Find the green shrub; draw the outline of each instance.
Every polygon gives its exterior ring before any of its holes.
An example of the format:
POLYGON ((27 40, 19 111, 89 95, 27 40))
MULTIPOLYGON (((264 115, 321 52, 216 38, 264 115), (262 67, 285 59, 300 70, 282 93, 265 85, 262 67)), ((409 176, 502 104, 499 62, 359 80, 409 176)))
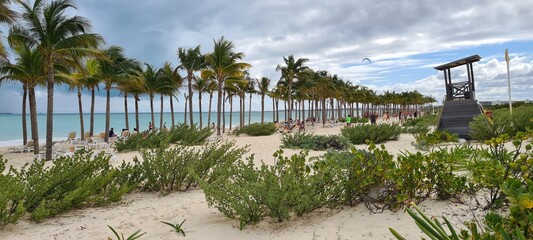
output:
POLYGON ((143 179, 141 186, 142 190, 158 191, 164 194, 170 193, 174 191, 186 190, 198 184, 195 178, 191 175, 191 171, 197 176, 207 181, 211 181, 212 174, 211 169, 218 165, 231 165, 246 152, 246 148, 236 148, 232 142, 216 143, 205 146, 201 149, 196 149, 179 146, 169 149, 141 150, 141 154, 144 160, 141 163, 136 156, 134 159, 135 164, 140 166, 141 172, 143 179))
POLYGON ((4 158, 0 154, 0 226, 5 225, 11 223, 16 223, 21 216, 25 213, 25 209, 23 204, 23 200, 25 196, 25 189, 19 177, 15 176, 17 175, 12 172, 15 170, 11 169, 5 174, 2 173, 5 171, 7 160, 2 159, 4 158))
POLYGON ((533 129, 533 106, 522 106, 524 107, 514 108, 513 110, 512 117, 508 109, 501 108, 494 110, 492 119, 488 119, 482 114, 475 117, 470 124, 470 134, 473 139, 482 140, 482 141, 497 137, 502 134, 507 134, 513 137, 518 131, 524 132, 530 129, 533 129))
POLYGON ((167 148, 172 143, 177 143, 188 146, 193 145, 197 145, 205 142, 205 141, 213 132, 208 128, 199 129, 195 126, 190 126, 183 124, 175 126, 169 130, 147 133, 143 133, 132 135, 125 139, 117 139, 115 142, 115 147, 118 152, 133 151, 143 149, 148 149, 167 148))
POLYGON ((392 140, 396 140, 402 131, 401 127, 396 124, 388 124, 370 125, 358 125, 351 127, 341 128, 341 135, 348 139, 352 144, 363 144, 367 142, 367 141, 371 141, 375 143, 379 143, 392 140))
POLYGON ((238 128, 233 131, 234 134, 238 136, 241 134, 246 134, 250 136, 265 136, 274 134, 276 132, 276 128, 274 123, 252 123, 254 124, 247 125, 241 128, 238 128))
POLYGON ((516 150, 508 150, 505 145, 511 138, 506 134, 484 142, 490 146, 473 155, 472 159, 464 164, 469 172, 470 182, 478 189, 486 189, 489 193, 489 198, 486 208, 500 206, 504 198, 502 191, 502 186, 504 182, 511 178, 515 178, 524 181, 533 177, 533 145, 531 141, 533 138, 533 132, 531 131, 526 134, 519 132, 514 137, 513 144, 516 150))
POLYGON ((283 152, 280 150, 274 154, 277 163, 273 166, 262 165, 256 169, 251 156, 247 162, 238 161, 230 165, 215 167, 213 172, 220 176, 210 183, 200 180, 200 185, 204 192, 209 205, 215 207, 228 217, 240 220, 241 230, 245 225, 255 223, 267 216, 274 218, 279 222, 290 218, 291 212, 301 215, 327 204, 331 199, 335 199, 336 185, 337 172, 333 172, 324 164, 305 165, 307 153, 296 154, 288 158, 282 156, 283 152))
POLYGON ((443 143, 455 142, 459 142, 459 138, 458 134, 454 133, 450 133, 450 132, 446 130, 444 131, 436 130, 430 133, 420 133, 415 136, 416 141, 416 145, 418 148, 425 149, 432 146, 443 143))
POLYGON ((282 147, 287 148, 311 149, 316 151, 323 150, 332 149, 339 150, 343 150, 347 148, 351 145, 349 141, 343 137, 339 135, 331 135, 327 136, 321 135, 314 135, 309 133, 301 132, 297 132, 293 134, 285 134, 282 139, 282 147))
POLYGON ((404 132, 409 133, 416 134, 420 134, 429 132, 431 126, 436 126, 438 120, 436 115, 425 115, 420 117, 406 120, 402 125, 404 129, 404 132))
POLYGON ((119 201, 123 195, 136 187, 136 183, 139 179, 133 166, 123 163, 121 167, 117 168, 113 168, 109 163, 109 158, 101 154, 91 158, 92 153, 80 151, 71 157, 61 157, 54 160, 54 164, 50 167, 45 167, 43 162, 35 162, 29 166, 27 165, 22 168, 19 175, 26 189, 26 195, 24 203, 24 207, 30 212, 33 219, 39 221, 47 217, 54 216, 71 209, 92 206, 106 205, 112 202, 119 201))

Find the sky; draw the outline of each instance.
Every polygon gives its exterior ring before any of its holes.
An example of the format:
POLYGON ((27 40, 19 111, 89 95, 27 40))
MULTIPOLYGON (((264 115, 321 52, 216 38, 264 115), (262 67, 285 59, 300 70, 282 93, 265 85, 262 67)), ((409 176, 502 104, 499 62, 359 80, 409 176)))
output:
MULTIPOLYGON (((307 66, 315 70, 325 70, 355 84, 367 86, 381 93, 388 90, 397 92, 417 90, 425 95, 432 96, 440 102, 445 94, 443 75, 433 67, 476 54, 481 56, 481 61, 474 64, 477 99, 481 101, 495 100, 508 101, 507 67, 503 52, 508 48, 511 61, 509 65, 512 100, 533 100, 533 12, 533 0, 486 0, 482 1, 402 0, 389 1, 381 0, 330 0, 326 1, 310 0, 274 0, 270 1, 240 0, 206 0, 202 1, 182 0, 76 0, 77 10, 70 13, 88 18, 92 25, 91 31, 103 35, 107 46, 116 45, 123 47, 127 56, 159 67, 168 61, 174 66, 180 65, 176 54, 178 47, 191 48, 200 45, 203 54, 212 51, 214 41, 222 37, 234 43, 235 50, 245 54, 243 61, 251 64, 250 75, 255 78, 266 77, 272 79, 272 86, 280 77, 280 73, 275 71, 277 64, 283 64, 283 57, 292 54, 297 58, 308 58, 307 66), (364 58, 371 58, 371 63, 360 61, 364 58)), ((3 82, 0 86, 0 103, 0 113, 20 113, 22 94, 21 84, 3 82)), ((78 112, 76 95, 64 86, 58 86, 55 92, 54 112, 78 112)), ((115 91, 111 104, 111 112, 123 112, 123 98, 115 91)), ((37 89, 38 112, 46 112, 46 89, 37 89)), ((466 81, 466 67, 452 68, 452 81, 466 81)), ((105 93, 101 92, 96 100, 96 112, 105 112, 105 93)), ((145 96, 140 103, 141 112, 149 112, 149 100, 145 96)), ((90 95, 86 92, 83 97, 85 112, 89 109, 90 95)), ((253 109, 260 110, 260 96, 254 96, 253 109)), ((183 98, 181 94, 176 111, 183 111, 183 98)), ((203 110, 207 104, 208 98, 204 97, 203 110)), ((271 109, 271 104, 266 104, 267 110, 271 109)))

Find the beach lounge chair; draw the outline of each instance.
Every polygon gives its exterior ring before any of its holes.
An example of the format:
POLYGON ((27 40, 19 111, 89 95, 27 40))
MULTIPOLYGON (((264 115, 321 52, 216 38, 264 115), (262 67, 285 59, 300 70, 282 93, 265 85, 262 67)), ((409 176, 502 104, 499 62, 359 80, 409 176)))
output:
POLYGON ((67 139, 66 141, 70 143, 74 143, 76 140, 76 132, 70 132, 68 135, 67 139))
POLYGON ((20 146, 16 146, 8 148, 8 152, 13 153, 20 153, 33 152, 34 142, 33 140, 29 140, 26 144, 27 145, 20 146))

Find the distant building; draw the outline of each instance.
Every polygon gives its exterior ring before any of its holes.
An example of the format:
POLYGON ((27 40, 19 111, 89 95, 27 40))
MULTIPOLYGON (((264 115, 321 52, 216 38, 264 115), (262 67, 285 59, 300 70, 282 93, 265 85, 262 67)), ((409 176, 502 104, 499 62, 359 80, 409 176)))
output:
MULTIPOLYGON (((494 101, 477 101, 480 103, 484 106, 491 106, 502 105, 506 105, 510 102, 508 101, 503 101, 498 100, 494 101)), ((512 100, 513 104, 518 103, 524 103, 529 104, 531 100, 527 99, 523 101, 513 101, 512 100)))

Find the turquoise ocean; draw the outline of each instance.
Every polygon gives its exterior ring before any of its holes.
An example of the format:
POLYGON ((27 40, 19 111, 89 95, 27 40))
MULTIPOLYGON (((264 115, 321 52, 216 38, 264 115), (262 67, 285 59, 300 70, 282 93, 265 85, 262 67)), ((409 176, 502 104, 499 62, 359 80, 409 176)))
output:
MULTIPOLYGON (((0 146, 13 146, 22 144, 22 114, 0 114, 0 146)), ((65 140, 69 132, 77 131, 77 137, 80 137, 80 122, 79 113, 60 113, 54 115, 54 129, 53 136, 54 140, 65 140)), ((125 113, 111 113, 110 118, 110 126, 114 128, 116 134, 120 134, 121 129, 125 128, 125 113)), ((38 127, 40 143, 43 144, 46 136, 46 114, 38 114, 38 127)), ((94 121, 94 132, 97 134, 104 131, 105 127, 105 113, 96 113, 94 121)), ((150 113, 139 113, 139 119, 140 131, 147 130, 151 117, 150 113)), ((252 123, 261 122, 261 111, 252 111, 250 121, 252 123)), ((175 120, 176 124, 184 122, 184 112, 175 112, 175 120)), ((84 131, 89 132, 90 114, 84 114, 84 131)), ((128 113, 130 129, 135 128, 135 113, 128 113)), ((163 120, 169 128, 172 122, 170 113, 163 113, 163 120)), ((239 125, 239 112, 234 112, 232 118, 232 126, 239 125)), ((273 122, 273 111, 265 111, 265 122, 273 122)), ((27 118, 28 139, 31 139, 31 132, 30 117, 28 113, 27 118)), ((203 126, 208 125, 207 119, 209 114, 205 111, 202 115, 203 126)), ((159 128, 160 114, 156 112, 154 127, 159 128)), ((199 113, 194 111, 193 116, 194 120, 198 125, 199 119, 199 113)), ((211 112, 211 122, 216 123, 216 112, 211 112)), ((226 113, 226 128, 229 128, 229 113, 226 113)), ((284 112, 281 110, 279 118, 282 122, 284 118, 284 112)), ((245 124, 248 124, 248 111, 245 116, 245 124)))

